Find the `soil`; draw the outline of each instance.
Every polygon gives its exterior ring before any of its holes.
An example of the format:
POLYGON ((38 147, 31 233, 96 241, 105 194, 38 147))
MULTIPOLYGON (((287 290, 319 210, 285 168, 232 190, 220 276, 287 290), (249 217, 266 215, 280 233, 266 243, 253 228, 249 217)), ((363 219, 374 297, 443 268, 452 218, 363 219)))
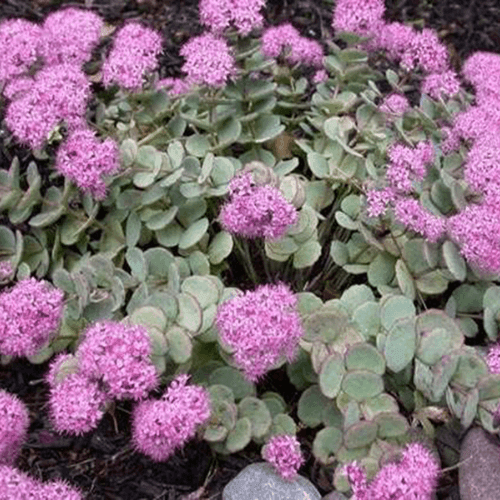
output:
MULTIPOLYGON (((220 499, 225 485, 245 466, 260 459, 259 447, 250 445, 244 452, 226 457, 213 454, 207 444, 196 439, 165 463, 154 463, 131 448, 129 431, 130 403, 118 404, 112 413, 106 415, 95 433, 79 437, 61 436, 52 431, 46 415, 47 388, 43 380, 47 365, 36 366, 21 360, 0 368, 0 387, 19 395, 28 406, 31 414, 30 434, 18 462, 19 467, 37 478, 45 480, 64 478, 85 492, 90 500, 173 500, 220 499)), ((143 20, 163 33, 165 42, 160 71, 162 77, 178 75, 183 60, 178 55, 179 47, 191 37, 203 31, 198 22, 198 0, 1 0, 0 5, 0 18, 21 17, 34 21, 42 21, 47 14, 63 6, 85 6, 96 11, 110 23, 117 24, 130 19, 143 20)), ((450 48, 454 66, 458 69, 465 58, 477 50, 497 52, 500 45, 500 6, 497 0, 386 0, 387 19, 434 28, 450 48)), ((331 37, 330 26, 333 1, 322 0, 267 0, 267 24, 291 22, 305 35, 321 40, 331 37)), ((269 390, 279 391, 294 409, 299 396, 280 370, 271 373, 259 388, 259 393, 269 390)), ((310 454, 300 473, 310 479, 324 495, 331 490, 331 477, 316 464, 310 454)), ((457 471, 451 471, 442 478, 437 497, 443 499, 457 498, 457 471)), ((313 433, 305 429, 298 433, 302 443, 312 445, 313 433)), ((12 154, 2 145, 0 152, 2 167, 12 154)), ((30 152, 24 151, 25 159, 30 152)))

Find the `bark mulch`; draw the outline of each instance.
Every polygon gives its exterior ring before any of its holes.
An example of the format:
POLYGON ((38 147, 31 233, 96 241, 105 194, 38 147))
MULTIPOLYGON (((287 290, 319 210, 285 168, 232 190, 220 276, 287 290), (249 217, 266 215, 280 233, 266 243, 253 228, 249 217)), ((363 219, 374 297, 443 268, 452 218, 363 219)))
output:
MULTIPOLYGON (((225 457, 213 454, 207 444, 199 440, 191 443, 165 463, 155 463, 132 450, 130 443, 130 404, 120 403, 104 418, 96 432, 88 436, 74 437, 59 436, 51 430, 46 411, 47 388, 43 380, 47 365, 35 366, 21 360, 0 368, 0 387, 19 395, 30 409, 31 419, 30 435, 19 460, 19 467, 42 480, 64 478, 85 491, 90 500, 173 500, 220 499, 225 485, 245 466, 260 459, 258 446, 250 446, 242 453, 225 457)), ((143 20, 163 33, 165 42, 161 65, 161 77, 177 75, 183 62, 178 53, 179 47, 191 37, 203 31, 198 22, 198 0, 1 0, 0 5, 0 18, 21 17, 34 21, 42 21, 47 14, 63 6, 85 6, 96 11, 110 23, 117 24, 130 19, 143 20)), ((458 69, 465 58, 477 50, 497 52, 500 42, 500 5, 497 0, 386 0, 387 19, 434 28, 451 49, 453 65, 458 69)), ((333 2, 325 0, 267 0, 267 23, 292 22, 304 35, 321 40, 329 37, 333 2)), ((258 391, 273 390, 281 393, 292 408, 296 410, 298 395, 281 370, 270 374, 260 387, 258 391)), ((331 478, 308 456, 301 473, 312 480, 323 494, 331 490, 331 478)), ((438 495, 441 499, 456 498, 457 472, 446 475, 438 495)), ((313 433, 304 428, 299 435, 302 442, 312 444, 313 433)), ((12 152, 0 147, 0 159, 3 169, 12 152)))

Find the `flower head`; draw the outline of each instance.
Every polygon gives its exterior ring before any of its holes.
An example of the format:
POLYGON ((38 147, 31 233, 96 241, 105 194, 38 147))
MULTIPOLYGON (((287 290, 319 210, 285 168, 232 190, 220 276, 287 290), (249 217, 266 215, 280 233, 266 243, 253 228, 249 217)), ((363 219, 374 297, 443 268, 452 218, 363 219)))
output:
POLYGON ((495 194, 499 192, 500 186, 500 140, 497 135, 489 134, 476 140, 469 151, 464 170, 464 178, 473 190, 486 194, 490 193, 495 194))
POLYGON ((104 413, 104 408, 108 398, 104 392, 99 388, 98 384, 79 373, 74 373, 69 375, 51 386, 49 398, 49 414, 52 424, 57 432, 79 435, 96 429, 104 413))
POLYGON ((402 116, 410 107, 408 100, 405 96, 399 94, 393 93, 386 97, 383 101, 379 107, 380 111, 390 116, 402 116))
POLYGON ((20 142, 34 149, 41 148, 51 132, 63 119, 71 130, 83 127, 85 123, 85 115, 87 102, 90 96, 90 84, 83 72, 76 65, 65 64, 45 67, 36 74, 32 85, 23 83, 21 95, 8 104, 6 114, 6 124, 20 142))
POLYGON ((41 28, 37 25, 22 19, 14 19, 10 20, 5 20, 0 23, 0 84, 5 83, 12 78, 26 73, 31 66, 37 59, 37 51, 41 32, 41 28))
POLYGON ((79 490, 71 486, 62 480, 57 480, 49 482, 40 484, 38 488, 38 495, 35 500, 52 500, 56 499, 73 500, 83 500, 83 497, 79 490))
POLYGON ((383 189, 369 189, 366 194, 367 200, 367 209, 369 217, 377 217, 385 213, 390 203, 394 202, 396 197, 396 193, 394 189, 390 187, 387 187, 383 189))
POLYGON ((300 448, 300 443, 296 437, 291 435, 274 435, 262 449, 262 455, 264 459, 272 465, 280 476, 287 480, 294 480, 297 475, 298 469, 303 465, 304 461, 300 448))
POLYGON ((243 370, 245 377, 251 381, 255 381, 271 369, 284 356, 290 361, 294 359, 303 330, 300 317, 297 311, 297 298, 289 288, 283 284, 258 286, 254 291, 248 291, 220 305, 217 312, 216 323, 220 336, 221 341, 233 351, 233 358, 236 365, 243 370))
POLYGON ((158 376, 154 365, 151 360, 152 349, 150 337, 147 331, 144 327, 108 321, 104 321, 93 324, 86 330, 84 339, 78 348, 77 355, 81 373, 91 380, 102 381, 108 395, 118 399, 128 398, 137 400, 143 398, 159 384, 158 376))
POLYGON ((227 231, 250 238, 261 237, 272 239, 277 239, 284 235, 288 227, 296 222, 298 216, 295 207, 286 200, 279 189, 269 185, 254 185, 251 172, 247 172, 234 178, 229 185, 230 199, 222 208, 220 214, 221 223, 227 231))
POLYGON ((246 37, 253 29, 262 27, 263 21, 263 17, 260 11, 265 4, 265 0, 200 0, 199 9, 201 24, 205 25, 215 33, 220 34, 233 23, 239 32, 246 37))
POLYGON ((3 500, 12 500, 37 499, 39 483, 25 473, 10 465, 0 465, 0 498, 3 500))
POLYGON ((390 162, 387 168, 387 178, 394 189, 399 192, 404 193, 408 193, 412 191, 412 182, 422 180, 426 174, 426 166, 432 162, 434 157, 433 148, 431 144, 427 142, 420 142, 415 149, 399 144, 392 145, 389 151, 389 156, 390 162))
POLYGON ((264 56, 268 58, 278 58, 285 50, 285 59, 290 64, 302 64, 318 68, 322 67, 324 54, 322 46, 316 41, 302 36, 290 23, 280 25, 268 28, 263 34, 261 40, 261 51, 264 56))
POLYGON ((446 226, 445 218, 436 216, 424 208, 417 199, 406 197, 397 197, 394 203, 394 213, 396 220, 405 226, 410 230, 420 234, 431 242, 435 242, 443 236, 446 226))
POLYGON ((91 193, 96 199, 103 199, 106 194, 106 186, 103 178, 119 171, 120 167, 118 146, 116 142, 108 138, 104 142, 100 142, 93 131, 89 129, 81 129, 71 133, 57 151, 55 167, 60 173, 74 182, 82 191, 91 193))
POLYGON ((437 479, 439 472, 439 466, 429 450, 418 443, 413 443, 408 445, 402 454, 402 459, 397 463, 389 463, 383 467, 369 485, 366 484, 366 476, 364 472, 356 463, 345 466, 344 470, 351 484, 355 500, 385 500, 389 499, 400 500, 430 500, 437 485, 437 479))
POLYGON ((385 5, 383 0, 338 0, 335 6, 332 24, 334 30, 340 32, 351 32, 362 36, 373 35, 378 31, 383 23, 383 17, 385 10, 385 5))
POLYGON ((422 92, 427 94, 437 100, 442 97, 446 98, 456 95, 460 89, 460 83, 455 72, 451 70, 440 73, 433 73, 429 75, 423 80, 422 87, 422 92))
POLYGON ((29 425, 29 415, 27 407, 18 397, 3 390, 0 390, 0 464, 4 464, 8 465, 13 464, 17 457, 26 438, 29 425))
POLYGON ((0 294, 0 354, 15 356, 27 356, 34 355, 44 344, 48 342, 56 332, 62 317, 64 295, 62 291, 52 288, 46 281, 39 281, 34 278, 30 278, 19 282, 11 289, 0 294))
POLYGON ((384 24, 375 34, 369 46, 375 49, 380 49, 386 51, 387 57, 398 62, 400 60, 413 39, 417 33, 412 27, 398 22, 384 24))
POLYGON ((90 60, 92 51, 99 41, 102 27, 104 23, 100 16, 91 11, 71 7, 56 11, 47 16, 43 25, 40 41, 40 51, 46 63, 50 65, 66 63, 80 65, 90 60))
POLYGON ((210 416, 210 400, 208 392, 202 387, 194 385, 187 385, 188 375, 179 375, 172 383, 160 400, 143 400, 134 408, 132 426, 132 438, 136 449, 158 462, 166 460, 189 440, 195 436, 197 428, 207 422, 210 416))
POLYGON ((466 79, 474 86, 478 103, 491 100, 492 98, 498 101, 500 98, 500 55, 488 52, 476 52, 467 58, 462 68, 462 73, 466 79))
POLYGON ((430 29, 423 29, 422 32, 418 33, 411 37, 407 46, 406 46, 401 58, 401 64, 408 72, 416 68, 420 68, 426 73, 439 73, 448 71, 448 52, 446 48, 439 39, 435 32, 430 29))
POLYGON ((102 68, 103 82, 106 87, 115 83, 130 91, 140 91, 143 85, 146 74, 155 70, 158 65, 158 57, 162 49, 162 39, 159 33, 136 22, 132 22, 127 24, 117 32, 112 49, 102 68))
POLYGON ((180 53, 186 60, 181 70, 187 74, 186 82, 192 85, 205 85, 211 87, 219 88, 224 87, 228 78, 233 77, 236 73, 236 68, 235 61, 225 40, 217 36, 210 33, 206 33, 203 35, 192 38, 181 48, 180 53))
POLYGON ((495 343, 489 347, 486 359, 490 372, 494 374, 500 374, 500 343, 495 343))
POLYGON ((497 204, 480 203, 482 204, 470 204, 457 214, 451 217, 447 221, 447 228, 451 236, 458 244, 461 252, 468 262, 474 264, 484 271, 489 271, 496 272, 500 271, 500 212, 497 204))

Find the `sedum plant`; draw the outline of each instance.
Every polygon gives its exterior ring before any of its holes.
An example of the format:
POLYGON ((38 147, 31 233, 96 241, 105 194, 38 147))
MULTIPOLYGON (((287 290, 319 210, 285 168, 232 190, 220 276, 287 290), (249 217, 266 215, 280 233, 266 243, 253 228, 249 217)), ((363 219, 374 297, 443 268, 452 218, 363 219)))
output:
MULTIPOLYGON (((293 480, 304 461, 300 449, 308 436, 314 458, 332 475, 332 487, 354 498, 432 498, 442 467, 456 465, 457 457, 437 454, 433 441, 442 428, 467 428, 475 423, 496 434, 500 384, 497 341, 500 309, 496 171, 500 60, 493 54, 475 54, 466 61, 460 77, 449 65, 447 52, 435 33, 385 21, 383 1, 338 0, 332 18, 334 41, 319 42, 303 36, 293 25, 263 26, 264 1, 200 1, 200 20, 207 30, 180 48, 185 62, 178 77, 160 78, 157 68, 162 36, 140 23, 127 23, 115 32, 91 12, 72 8, 51 14, 40 27, 20 20, 0 22, 0 76, 9 144, 18 143, 32 150, 28 164, 15 157, 0 173, 0 318, 0 354, 3 365, 22 355, 37 364, 51 360, 46 379, 49 388, 48 411, 54 429, 76 435, 93 431, 117 401, 133 400, 132 442, 135 449, 156 461, 167 460, 190 439, 205 439, 216 453, 238 453, 253 442, 262 447, 262 456, 286 479, 293 480), (284 372, 298 393, 296 406, 285 395, 261 389, 277 370, 284 372), (108 53, 100 53, 100 41, 113 38, 108 53), (463 81, 472 84, 474 95, 463 89, 463 81), (159 400, 153 393, 168 386, 159 400)), ((8 470, 14 484, 36 487, 16 469, 8 470)), ((24 440, 24 425, 11 441, 24 440)))

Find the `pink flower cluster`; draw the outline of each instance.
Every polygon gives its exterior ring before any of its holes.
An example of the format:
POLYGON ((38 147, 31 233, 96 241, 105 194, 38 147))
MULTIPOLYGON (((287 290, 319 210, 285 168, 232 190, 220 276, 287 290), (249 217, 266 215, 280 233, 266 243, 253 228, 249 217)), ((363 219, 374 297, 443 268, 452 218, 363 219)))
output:
POLYGON ((85 115, 87 102, 90 96, 90 84, 84 74, 79 67, 69 64, 48 66, 39 71, 34 78, 32 84, 23 79, 22 86, 26 91, 19 94, 8 106, 6 112, 6 124, 20 142, 29 146, 34 149, 41 148, 52 130, 64 119, 70 130, 83 127, 85 123, 85 115))
POLYGON ((284 235, 288 227, 296 222, 298 216, 295 207, 286 200, 279 189, 269 185, 259 185, 255 184, 251 173, 247 172, 232 179, 229 186, 230 200, 222 208, 220 214, 220 220, 223 227, 229 232, 251 238, 262 237, 272 239, 278 239, 284 235))
POLYGON ((278 474, 285 479, 291 481, 296 478, 298 469, 305 463, 300 448, 300 443, 296 437, 291 435, 278 435, 271 437, 262 450, 262 457, 273 466, 278 474))
POLYGON ((295 357, 299 341, 303 334, 303 328, 300 317, 297 311, 297 299, 294 293, 284 284, 258 286, 254 291, 248 291, 220 305, 217 312, 216 323, 219 333, 221 342, 231 349, 235 364, 243 371, 246 378, 251 381, 256 381, 284 357, 291 362, 295 357))
POLYGON ((102 418, 107 404, 113 399, 128 399, 139 400, 143 398, 159 384, 157 372, 150 358, 152 353, 151 341, 145 328, 138 326, 128 326, 124 324, 110 321, 103 321, 92 325, 84 332, 84 339, 77 349, 75 356, 63 354, 57 357, 52 363, 46 378, 50 387, 49 410, 52 423, 57 431, 78 434, 84 433, 96 428, 102 418))
POLYGON ((179 375, 173 381, 160 400, 145 400, 140 402, 133 411, 132 429, 132 438, 136 449, 156 461, 162 461, 166 460, 187 442, 195 436, 197 428, 207 422, 210 416, 210 400, 208 392, 202 387, 194 385, 187 385, 189 375, 179 375))
POLYGON ((447 222, 447 227, 450 235, 459 245, 462 254, 469 262, 475 264, 479 268, 485 271, 499 272, 500 268, 500 209, 497 203, 490 203, 484 202, 479 204, 470 204, 457 214, 449 218, 447 222))
POLYGON ((267 58, 277 59, 283 52, 286 61, 290 64, 303 64, 307 66, 312 66, 316 68, 322 68, 324 52, 322 47, 317 41, 301 36, 299 32, 290 24, 282 24, 282 25, 270 27, 263 34, 261 40, 261 52, 267 58))
MULTIPOLYGON (((53 426, 59 432, 64 432, 77 435, 83 434, 96 428, 103 416, 106 405, 110 399, 100 388, 97 382, 89 379, 80 372, 66 374, 59 381, 55 376, 50 384, 49 405, 49 416, 53 426)), ((67 355, 62 355, 53 362, 60 365, 67 359, 67 355)))
POLYGON ((383 0, 338 0, 335 6, 332 25, 335 31, 342 32, 350 32, 355 33, 361 36, 368 36, 372 35, 381 28, 383 23, 382 19, 385 11, 385 5, 383 0))
POLYGON ((200 0, 199 9, 201 24, 205 25, 215 33, 220 34, 233 23, 240 34, 247 36, 254 29, 262 27, 263 23, 263 17, 260 11, 265 6, 265 0, 200 0))
POLYGON ((116 142, 109 138, 102 142, 97 139, 95 133, 89 129, 79 129, 71 133, 57 151, 55 167, 60 173, 71 180, 83 191, 91 194, 97 199, 103 199, 106 194, 106 187, 103 177, 116 173, 120 168, 119 148, 116 142))
POLYGON ((454 72, 450 70, 447 48, 442 44, 434 31, 429 29, 424 29, 420 32, 400 23, 387 23, 383 18, 385 10, 384 0, 337 0, 335 8, 332 23, 333 28, 337 31, 353 32, 361 36, 370 37, 369 41, 363 45, 368 50, 384 50, 391 59, 399 61, 403 69, 410 72, 420 68, 428 77, 423 81, 422 92, 427 93, 436 99, 456 94, 459 89, 458 80, 454 72))
POLYGON ((0 389, 0 465, 10 465, 14 463, 27 436, 27 432, 29 427, 29 415, 28 410, 24 403, 16 396, 0 389))
POLYGON ((101 35, 101 31, 104 23, 100 16, 91 11, 74 8, 65 8, 52 13, 45 19, 39 43, 39 51, 46 64, 52 65, 61 64, 68 64, 81 65, 90 60, 93 48, 98 44, 101 35))
POLYGON ((57 499, 72 500, 83 500, 83 496, 80 492, 63 481, 59 480, 43 483, 32 478, 28 475, 9 465, 0 465, 0 498, 3 500, 53 500, 57 499))
POLYGON ((22 19, 15 19, 11 20, 6 20, 0 23, 0 84, 8 82, 10 79, 26 73, 37 59, 37 51, 41 30, 39 26, 22 19))
POLYGON ((196 85, 204 85, 216 88, 222 88, 230 77, 235 76, 237 71, 236 65, 227 42, 222 38, 211 33, 206 33, 202 35, 192 38, 181 48, 180 53, 186 60, 181 70, 187 75, 185 81, 189 86, 196 85))
POLYGON ((78 348, 77 355, 81 371, 90 379, 100 382, 104 385, 107 394, 116 399, 131 399, 138 400, 144 398, 148 392, 155 388, 159 382, 156 369, 151 360, 152 351, 151 340, 145 327, 108 321, 102 321, 94 324, 86 330, 83 341, 78 348))
POLYGON ((397 463, 390 463, 384 466, 370 484, 367 484, 365 472, 355 463, 347 465, 344 470, 351 484, 354 494, 353 500, 430 500, 437 485, 437 480, 440 469, 436 460, 425 447, 417 443, 411 443, 403 451, 401 460, 397 463))
POLYGON ((131 91, 140 91, 144 82, 145 75, 155 69, 158 64, 158 57, 162 49, 162 39, 159 33, 136 22, 132 22, 127 24, 118 31, 115 37, 112 49, 102 68, 102 76, 104 85, 109 86, 115 83, 131 91))
POLYGON ((496 343, 491 345, 488 351, 486 359, 490 372, 494 374, 500 374, 500 343, 496 343))
POLYGON ((389 118, 401 116, 410 108, 410 104, 405 96, 399 94, 393 93, 386 97, 380 105, 379 110, 383 113, 387 114, 389 118))
POLYGON ((64 295, 62 291, 52 288, 46 281, 39 281, 33 278, 20 281, 12 289, 0 293, 0 354, 15 356, 28 356, 36 354, 39 349, 50 340, 57 330, 62 317, 64 295))
POLYGON ((390 186, 380 189, 370 189, 367 193, 367 211, 370 217, 380 216, 391 206, 396 220, 411 230, 420 234, 430 241, 437 241, 444 233, 446 226, 445 219, 437 216, 422 207, 419 201, 409 196, 415 191, 414 184, 424 178, 427 170, 426 166, 434 160, 434 154, 432 144, 425 142, 420 142, 415 149, 397 143, 389 149, 389 164, 385 173, 390 186))
POLYGON ((433 99, 439 100, 441 97, 446 98, 456 95, 460 89, 460 83, 456 73, 451 70, 440 73, 433 73, 427 76, 422 82, 421 91, 426 94, 430 95, 433 99))

